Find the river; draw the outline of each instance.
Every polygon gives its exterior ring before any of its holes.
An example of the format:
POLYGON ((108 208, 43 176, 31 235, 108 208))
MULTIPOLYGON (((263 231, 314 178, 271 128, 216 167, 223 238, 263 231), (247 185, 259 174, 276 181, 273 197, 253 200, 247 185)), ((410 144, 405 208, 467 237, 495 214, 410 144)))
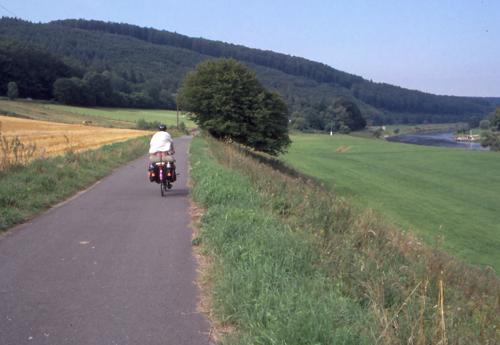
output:
POLYGON ((387 139, 388 141, 412 144, 420 145, 444 147, 459 148, 470 150, 489 150, 489 148, 485 148, 481 146, 479 142, 459 142, 455 141, 453 132, 435 132, 431 133, 425 133, 405 134, 396 136, 388 137, 387 139))

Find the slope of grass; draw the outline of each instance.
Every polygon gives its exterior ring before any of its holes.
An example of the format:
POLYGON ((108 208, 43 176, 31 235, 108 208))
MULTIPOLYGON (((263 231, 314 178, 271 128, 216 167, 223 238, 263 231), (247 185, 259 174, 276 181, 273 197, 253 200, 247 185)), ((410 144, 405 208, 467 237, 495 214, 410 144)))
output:
POLYGON ((213 267, 213 297, 215 313, 219 320, 236 326, 237 332, 224 340, 224 344, 312 344, 370 344, 365 326, 369 319, 356 302, 342 295, 340 289, 330 278, 326 270, 318 265, 319 255, 313 244, 314 238, 311 234, 294 232, 268 210, 262 197, 253 189, 249 179, 216 163, 207 152, 205 146, 200 139, 195 139, 191 146, 192 177, 195 183, 192 196, 208 210, 202 220, 202 242, 215 260, 213 267))
POLYGON ((295 135, 289 153, 283 157, 284 161, 303 172, 320 180, 327 186, 341 195, 350 197, 361 206, 374 208, 405 229, 410 229, 416 232, 429 243, 434 243, 436 236, 444 236, 443 245, 452 253, 472 263, 490 265, 500 271, 500 224, 499 220, 500 200, 500 155, 492 152, 475 152, 457 149, 427 147, 386 142, 340 135, 331 136, 319 135, 295 135))
MULTIPOLYGON (((110 127, 131 128, 135 128, 137 121, 143 119, 149 122, 159 121, 171 126, 176 126, 176 111, 167 110, 116 108, 91 108, 61 105, 38 101, 28 101, 24 100, 12 101, 4 99, 0 99, 0 114, 23 117, 40 120, 69 123, 81 123, 85 121, 91 121, 92 125, 96 125, 110 127)), ((179 122, 184 122, 188 128, 195 127, 194 123, 189 119, 185 113, 180 113, 179 118, 179 122)))
POLYGON ((91 121, 93 126, 94 125, 106 127, 130 128, 136 125, 130 122, 120 121, 104 118, 92 117, 87 115, 83 115, 73 112, 64 111, 63 109, 49 109, 50 102, 20 100, 12 101, 0 98, 0 114, 10 116, 38 120, 74 124, 81 124, 86 121, 91 121))
POLYGON ((115 168, 147 152, 148 142, 146 138, 140 138, 104 146, 99 149, 79 153, 69 152, 65 155, 52 158, 35 160, 26 166, 17 166, 0 172, 0 231, 22 222, 82 189, 108 174, 115 168))
MULTIPOLYGON (((46 106, 49 109, 68 112, 97 118, 104 118, 114 120, 136 123, 139 119, 143 119, 149 122, 157 121, 172 126, 176 126, 176 111, 172 110, 139 109, 121 108, 90 108, 60 105, 51 104, 46 106)), ((179 113, 179 122, 184 122, 187 127, 194 127, 194 123, 189 119, 185 113, 179 113)))
POLYGON ((357 209, 344 199, 284 166, 280 162, 236 146, 207 139, 210 154, 221 165, 214 165, 209 156, 198 147, 193 169, 195 178, 200 182, 194 195, 209 208, 203 219, 202 241, 214 259, 212 276, 214 305, 219 321, 232 323, 239 332, 226 343, 263 344, 329 343, 412 344, 482 345, 498 343, 498 328, 500 313, 498 297, 500 282, 492 270, 470 267, 437 249, 423 245, 415 237, 389 225, 371 211, 357 209), (346 302, 347 309, 337 307, 322 298, 330 293, 346 302), (314 337, 319 334, 342 334, 343 329, 350 329, 347 338, 314 337), (324 278, 324 285, 309 274, 311 258, 314 271, 324 278), (298 293, 292 296, 299 304, 290 303, 287 287, 293 287, 298 293), (359 330, 362 338, 354 339, 351 332, 359 330), (320 315, 319 319, 309 313, 311 309, 320 315), (346 318, 345 310, 354 318, 346 318), (329 319, 326 327, 320 322, 329 319), (284 276, 286 284, 284 291, 282 281, 284 276), (311 286, 302 280, 311 280, 311 286), (342 333, 336 333, 340 324, 342 333))

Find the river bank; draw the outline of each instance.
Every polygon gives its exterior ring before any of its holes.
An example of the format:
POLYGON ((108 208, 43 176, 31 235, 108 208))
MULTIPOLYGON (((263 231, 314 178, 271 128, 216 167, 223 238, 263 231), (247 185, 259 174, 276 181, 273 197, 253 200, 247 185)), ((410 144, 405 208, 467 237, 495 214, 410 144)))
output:
POLYGON ((455 134, 452 132, 421 132, 423 133, 401 134, 403 135, 391 136, 386 138, 387 141, 411 144, 419 145, 443 147, 458 148, 470 150, 474 150, 485 151, 489 150, 489 148, 482 147, 479 142, 459 142, 455 140, 455 134))

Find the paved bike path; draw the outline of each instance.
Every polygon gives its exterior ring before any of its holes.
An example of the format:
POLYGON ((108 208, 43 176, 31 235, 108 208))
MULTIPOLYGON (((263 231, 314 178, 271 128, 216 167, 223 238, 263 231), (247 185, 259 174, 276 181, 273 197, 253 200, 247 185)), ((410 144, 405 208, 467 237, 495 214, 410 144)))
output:
POLYGON ((43 344, 77 344, 81 345, 122 344, 164 344, 183 345, 208 344, 208 324, 204 316, 196 311, 197 290, 193 282, 196 276, 195 265, 191 250, 186 179, 188 137, 176 139, 177 171, 181 173, 173 188, 165 198, 160 197, 159 185, 148 182, 146 172, 147 160, 145 156, 119 169, 96 185, 72 200, 15 229, 0 239, 0 345, 43 344))

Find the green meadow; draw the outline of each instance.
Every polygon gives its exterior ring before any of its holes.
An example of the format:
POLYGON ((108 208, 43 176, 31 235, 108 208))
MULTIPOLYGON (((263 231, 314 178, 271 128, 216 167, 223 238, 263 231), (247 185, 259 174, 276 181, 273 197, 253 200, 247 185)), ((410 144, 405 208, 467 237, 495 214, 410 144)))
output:
MULTIPOLYGON (((157 121, 172 126, 177 125, 177 116, 176 111, 172 110, 143 109, 121 108, 95 108, 61 105, 40 101, 28 101, 24 100, 12 101, 4 99, 0 99, 0 114, 24 117, 40 120, 70 123, 80 123, 86 121, 92 121, 93 125, 118 127, 135 128, 137 121, 143 119, 149 122, 157 121)), ((189 119, 187 114, 179 112, 179 122, 184 122, 188 128, 192 128, 196 125, 189 119)))
POLYGON ((282 160, 306 174, 316 178, 338 194, 351 198, 356 205, 375 209, 387 219, 405 230, 413 231, 429 244, 441 246, 449 252, 473 264, 490 265, 500 271, 500 154, 492 152, 477 152, 455 149, 410 145, 342 135, 292 135, 293 144, 282 160))
MULTIPOLYGON (((46 108, 54 110, 60 110, 80 115, 84 115, 128 122, 136 122, 140 119, 143 119, 149 122, 158 121, 170 125, 176 125, 177 118, 176 111, 172 110, 133 109, 127 108, 90 108, 71 106, 50 104, 45 106, 46 108)), ((193 121, 189 120, 185 113, 179 113, 179 122, 184 122, 189 127, 194 127, 193 121)))

